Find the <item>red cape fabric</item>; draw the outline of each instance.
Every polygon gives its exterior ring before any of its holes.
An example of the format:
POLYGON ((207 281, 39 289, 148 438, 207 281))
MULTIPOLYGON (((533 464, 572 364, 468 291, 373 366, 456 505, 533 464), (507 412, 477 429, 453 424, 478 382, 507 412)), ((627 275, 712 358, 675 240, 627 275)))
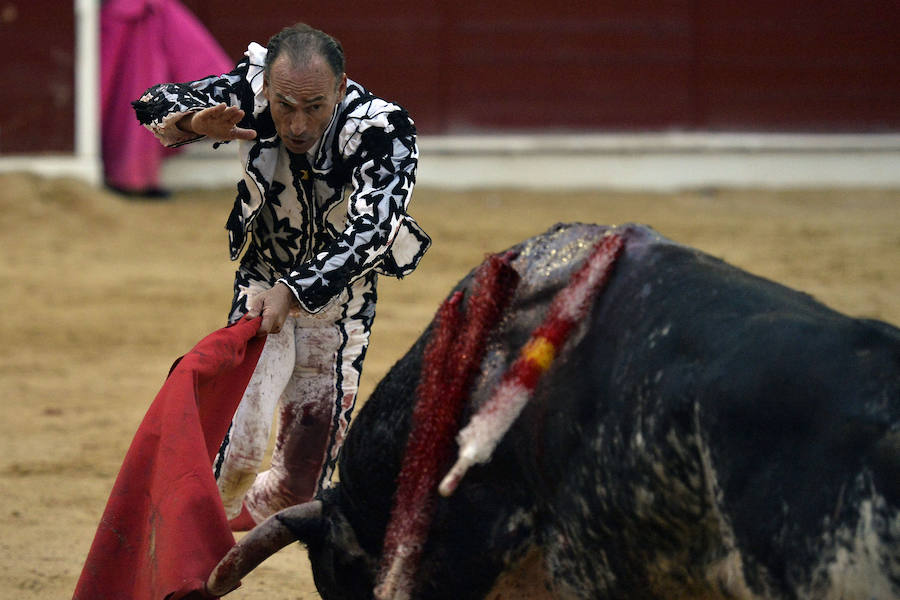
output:
POLYGON ((264 337, 255 337, 261 319, 244 320, 208 335, 174 365, 167 380, 147 412, 124 459, 74 593, 75 600, 174 600, 203 589, 208 574, 235 542, 218 493, 211 466, 262 350, 264 337))

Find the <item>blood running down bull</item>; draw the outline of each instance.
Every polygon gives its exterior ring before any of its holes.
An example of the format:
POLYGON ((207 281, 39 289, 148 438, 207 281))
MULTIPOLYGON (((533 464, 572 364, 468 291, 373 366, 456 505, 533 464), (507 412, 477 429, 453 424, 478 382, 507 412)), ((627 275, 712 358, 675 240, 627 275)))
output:
MULTIPOLYGON (((900 598, 900 331, 887 323, 843 316, 803 294, 754 276, 641 227, 558 226, 490 260, 456 287, 430 327, 380 383, 351 427, 340 464, 341 482, 313 502, 289 508, 256 528, 229 553, 210 578, 209 591, 223 595, 266 556, 296 539, 307 545, 317 589, 324 598, 568 598, 900 598), (440 496, 437 486, 458 458, 454 435, 500 399, 523 361, 537 361, 541 371, 515 394, 521 402, 507 431, 494 430, 485 455, 474 453, 464 477, 450 476, 440 496), (535 340, 602 241, 618 238, 622 247, 607 242, 607 263, 583 318, 577 319, 546 361, 535 340), (427 400, 434 391, 449 404, 427 400)), ((459 436, 466 457, 467 434, 459 436)))

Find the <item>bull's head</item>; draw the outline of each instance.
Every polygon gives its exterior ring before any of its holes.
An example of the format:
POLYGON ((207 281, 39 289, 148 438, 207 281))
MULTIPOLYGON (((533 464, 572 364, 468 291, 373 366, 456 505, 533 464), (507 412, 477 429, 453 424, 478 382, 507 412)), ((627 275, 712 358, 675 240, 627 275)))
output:
POLYGON ((351 526, 336 505, 326 499, 313 501, 287 508, 272 516, 249 532, 219 563, 207 581, 207 591, 216 596, 221 596, 236 588, 242 578, 275 552, 295 541, 299 541, 307 546, 316 586, 322 597, 331 600, 342 600, 371 598, 377 566, 377 561, 362 549, 351 526))

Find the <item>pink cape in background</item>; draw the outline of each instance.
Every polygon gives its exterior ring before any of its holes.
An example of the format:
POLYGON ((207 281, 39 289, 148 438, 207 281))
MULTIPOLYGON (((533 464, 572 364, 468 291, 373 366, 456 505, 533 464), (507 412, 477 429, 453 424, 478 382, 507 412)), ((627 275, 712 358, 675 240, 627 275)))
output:
POLYGON ((203 589, 208 575, 235 542, 213 477, 212 463, 258 360, 266 338, 255 336, 261 320, 257 317, 211 333, 176 363, 138 428, 112 490, 73 596, 77 600, 174 600, 203 589))
POLYGON ((236 61, 230 60, 217 42, 194 15, 177 0, 108 0, 103 2, 100 15, 101 27, 101 88, 102 152, 106 183, 118 189, 137 193, 159 188, 159 175, 163 158, 173 152, 160 144, 153 135, 138 123, 130 102, 139 98, 151 86, 160 83, 188 81, 229 72, 236 61))

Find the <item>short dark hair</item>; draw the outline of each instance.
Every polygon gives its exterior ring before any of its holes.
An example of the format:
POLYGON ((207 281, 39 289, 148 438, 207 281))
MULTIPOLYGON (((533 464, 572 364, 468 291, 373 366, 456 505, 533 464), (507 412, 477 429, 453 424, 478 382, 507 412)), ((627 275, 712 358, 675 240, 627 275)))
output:
POLYGON ((304 23, 298 23, 290 27, 286 27, 270 38, 267 47, 267 54, 265 60, 264 71, 267 79, 270 73, 271 66, 282 53, 286 53, 294 64, 302 64, 309 61, 313 56, 318 55, 324 58, 338 79, 345 71, 345 61, 343 48, 338 40, 331 36, 304 23))

